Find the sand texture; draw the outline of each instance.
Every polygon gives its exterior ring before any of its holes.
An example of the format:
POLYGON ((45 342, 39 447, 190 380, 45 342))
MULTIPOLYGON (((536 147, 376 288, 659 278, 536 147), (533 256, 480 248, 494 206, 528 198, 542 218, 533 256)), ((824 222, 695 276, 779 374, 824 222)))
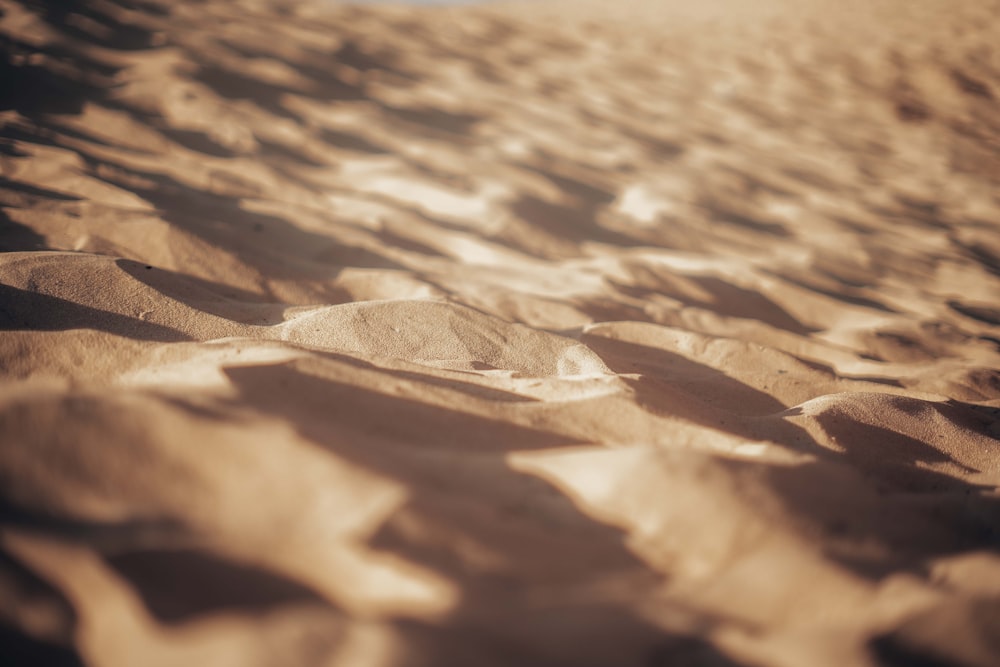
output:
POLYGON ((17 667, 996 667, 1000 653, 1000 3, 990 0, 556 2, 426 8, 267 0, 0 0, 0 601, 0 663, 17 667))

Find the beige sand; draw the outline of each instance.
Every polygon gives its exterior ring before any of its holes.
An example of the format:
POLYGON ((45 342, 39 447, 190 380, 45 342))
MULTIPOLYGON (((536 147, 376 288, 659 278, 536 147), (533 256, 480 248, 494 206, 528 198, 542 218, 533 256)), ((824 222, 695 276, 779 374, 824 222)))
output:
POLYGON ((1000 2, 986 0, 586 2, 421 9, 270 0, 78 0, 56 3, 1 0, 0 150, 0 661, 5 665, 332 667, 568 666, 986 667, 1000 663, 1000 2))

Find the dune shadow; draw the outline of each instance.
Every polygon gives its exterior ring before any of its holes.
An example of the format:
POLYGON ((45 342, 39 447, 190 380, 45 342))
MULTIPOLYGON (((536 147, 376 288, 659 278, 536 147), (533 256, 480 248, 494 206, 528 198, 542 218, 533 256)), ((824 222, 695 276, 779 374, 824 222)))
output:
POLYGON ((733 207, 721 201, 708 197, 704 197, 699 204, 708 215, 710 223, 724 225, 777 238, 789 238, 793 235, 781 224, 764 220, 749 214, 738 211, 733 207))
POLYGON ((263 110, 275 116, 295 121, 302 121, 301 115, 285 107, 285 96, 291 94, 306 94, 305 90, 266 82, 233 69, 205 62, 192 76, 193 80, 206 86, 221 97, 231 101, 249 101, 263 110))
POLYGON ((879 633, 869 639, 867 646, 878 667, 956 667, 993 665, 1000 646, 1000 601, 996 594, 955 596, 909 615, 896 627, 879 633))
MULTIPOLYGON (((444 377, 431 371, 425 373, 395 368, 391 372, 392 377, 456 391, 471 397, 497 402, 520 403, 539 403, 540 399, 486 386, 472 382, 468 382, 449 377, 444 377)), ((385 372, 383 368, 359 358, 331 351, 317 351, 313 353, 323 358, 350 365, 362 371, 385 372)))
POLYGON ((597 219, 599 208, 594 205, 576 202, 568 203, 553 203, 532 195, 524 194, 508 205, 513 218, 513 225, 501 235, 493 236, 493 240, 526 254, 545 259, 579 256, 581 243, 592 242, 609 244, 627 248, 646 244, 622 233, 603 227, 597 219))
POLYGON ((964 242, 952 237, 952 242, 958 249, 961 253, 973 261, 986 271, 995 276, 1000 276, 1000 252, 996 248, 983 243, 972 241, 964 242))
POLYGON ((343 266, 367 268, 403 268, 395 262, 374 251, 362 247, 345 245, 329 237, 302 229, 280 216, 248 210, 241 205, 242 198, 217 193, 185 184, 168 175, 144 170, 81 153, 92 175, 102 181, 131 192, 153 205, 166 222, 198 236, 215 245, 231 249, 241 248, 238 258, 267 275, 279 277, 309 278, 312 274, 330 277, 343 266), (287 257, 295 257, 297 261, 289 262, 287 257), (248 237, 258 237, 249 243, 248 237))
POLYGON ((832 439, 844 448, 843 457, 854 467, 878 479, 883 488, 914 493, 929 493, 976 488, 960 479, 924 468, 919 464, 949 464, 963 472, 979 472, 958 462, 946 452, 918 439, 882 426, 862 423, 856 420, 843 418, 835 414, 816 415, 815 420, 832 439))
POLYGON ((4 177, 0 177, 0 191, 6 190, 7 191, 24 195, 30 198, 38 198, 59 201, 82 201, 82 197, 74 195, 15 181, 4 177))
POLYGON ((0 79, 5 83, 0 89, 0 109, 11 109, 28 118, 38 119, 52 114, 79 115, 90 101, 139 113, 119 104, 112 93, 119 84, 117 78, 124 67, 92 54, 91 47, 124 52, 149 50, 161 46, 162 22, 169 13, 168 6, 143 0, 108 0, 101 2, 82 0, 62 0, 55 2, 28 0, 21 5, 40 19, 53 33, 54 37, 41 46, 4 34, 0 36, 0 79))
MULTIPOLYGON (((821 286, 815 278, 803 275, 796 275, 792 270, 774 270, 764 269, 763 273, 772 276, 795 286, 844 303, 887 313, 898 313, 897 310, 879 301, 852 293, 851 286, 844 286, 839 290, 829 287, 821 286)), ((837 280, 836 276, 826 276, 833 279, 837 280)))
POLYGON ((241 156, 241 152, 220 143, 211 138, 206 132, 195 130, 172 128, 165 123, 156 123, 155 127, 160 134, 175 143, 189 150, 213 157, 226 158, 233 158, 241 156))
POLYGON ((139 340, 171 342, 193 340, 189 335, 167 326, 94 308, 56 297, 0 284, 0 330, 62 331, 72 329, 93 329, 139 340))
POLYGON ((965 316, 986 324, 993 326, 1000 326, 1000 308, 984 305, 979 305, 967 304, 957 300, 950 300, 946 303, 951 309, 965 316))
MULTIPOLYGON (((498 456, 508 451, 565 446, 580 443, 571 438, 477 415, 443 408, 370 390, 350 383, 303 372, 293 364, 279 363, 274 365, 226 367, 225 373, 249 405, 260 406, 267 414, 281 409, 280 415, 313 439, 326 440, 346 433, 353 436, 338 446, 346 453, 373 465, 383 465, 402 475, 406 468, 396 471, 392 462, 383 462, 376 443, 350 445, 351 440, 376 440, 404 455, 407 446, 437 451, 472 452, 483 455, 491 453, 498 456), (273 387, 281 387, 281 394, 297 397, 287 401, 274 398, 273 387), (368 462, 366 456, 370 450, 373 460, 368 462)), ((377 370, 388 378, 397 377, 396 371, 377 370)))
POLYGON ((161 17, 167 14, 167 10, 157 3, 132 0, 106 0, 100 3, 89 0, 60 0, 56 2, 29 1, 25 4, 36 9, 45 22, 61 33, 76 40, 118 50, 128 51, 149 49, 154 46, 156 30, 142 25, 142 20, 134 20, 138 14, 144 18, 161 17))
POLYGON ((30 633, 24 632, 0 622, 0 663, 7 665, 36 665, 48 667, 84 667, 84 663, 77 652, 65 645, 57 644, 32 637, 30 633))
POLYGON ((115 259, 115 266, 139 282, 174 300, 201 311, 238 323, 256 325, 270 325, 281 321, 285 305, 269 302, 255 292, 126 259, 115 259))
MULTIPOLYGON (((189 18, 166 4, 136 0, 68 0, 62 3, 27 2, 27 7, 52 31, 53 37, 43 47, 10 35, 0 35, 0 75, 11 84, 0 91, 0 108, 19 111, 24 119, 0 127, 4 154, 27 157, 18 142, 60 148, 82 157, 87 176, 135 195, 151 204, 166 223, 215 245, 235 251, 237 258, 265 276, 313 281, 317 298, 337 303, 346 299, 342 290, 323 287, 342 268, 407 270, 380 249, 401 239, 386 233, 363 247, 302 229, 284 215, 253 212, 244 207, 245 194, 263 196, 252 183, 240 184, 237 197, 227 185, 190 185, 147 164, 141 168, 109 151, 89 150, 87 143, 128 153, 142 153, 142 149, 85 133, 59 121, 58 115, 79 115, 88 103, 126 114, 130 120, 178 146, 216 160, 254 159, 275 176, 322 196, 332 190, 296 168, 327 167, 337 162, 331 148, 377 155, 391 155, 430 178, 451 185, 458 176, 440 173, 361 133, 329 129, 305 116, 290 100, 294 97, 332 105, 364 103, 382 122, 406 132, 453 144, 467 142, 485 117, 480 113, 445 109, 433 104, 390 103, 368 93, 369 83, 405 86, 420 79, 391 45, 357 35, 349 23, 353 11, 361 20, 370 16, 364 9, 338 11, 318 23, 298 18, 294 12, 279 12, 291 27, 314 32, 326 26, 339 37, 329 48, 303 43, 275 43, 253 37, 272 31, 266 20, 248 14, 246 34, 228 33, 200 42, 173 42, 172 36, 184 30, 189 18), (308 139, 276 139, 255 131, 248 145, 232 145, 200 127, 174 127, 160 109, 118 94, 130 51, 180 49, 192 62, 190 79, 201 84, 222 102, 247 102, 270 115, 309 129, 308 139), (240 64, 267 60, 275 60, 295 72, 295 77, 268 77, 240 64)), ((7 250, 40 249, 45 240, 25 227, 5 223, 0 231, 0 248, 7 250)), ((8 191, 18 186, 18 196, 70 202, 80 199, 31 184, 6 183, 8 191)), ((439 254, 427 247, 417 250, 425 254, 439 254)))
POLYGON ((5 497, 0 496, 0 524, 26 531, 43 533, 70 541, 85 542, 99 549, 116 549, 132 543, 155 543, 167 540, 176 540, 185 535, 185 527, 178 521, 167 518, 153 518, 112 521, 90 521, 73 516, 30 510, 5 497))
POLYGON ((0 580, 3 584, 5 610, 25 609, 44 610, 46 620, 44 633, 30 633, 28 628, 20 627, 19 619, 6 614, 0 622, 0 665, 41 665, 57 667, 83 667, 79 655, 71 648, 73 635, 79 622, 78 615, 71 602, 63 593, 5 550, 0 550, 0 580))
MULTIPOLYGON (((239 259, 263 275, 292 279, 332 278, 344 267, 402 270, 406 268, 381 253, 377 244, 367 247, 345 243, 332 237, 302 229, 283 216, 249 210, 243 205, 244 197, 216 192, 211 183, 200 186, 189 185, 165 173, 136 167, 123 160, 100 157, 79 145, 72 145, 65 139, 63 128, 47 117, 34 123, 32 127, 6 126, 0 129, 0 136, 23 142, 35 143, 69 150, 80 157, 90 177, 135 195, 152 205, 163 220, 216 246, 231 249, 239 259)), ((82 199, 75 195, 5 179, 0 186, 11 194, 6 197, 27 201, 39 199, 71 203, 82 199)), ((6 218, 0 237, 9 236, 8 249, 38 249, 45 239, 6 218)), ((278 170, 278 158, 298 164, 308 164, 308 156, 288 147, 264 142, 261 149, 269 153, 272 166, 278 170)), ((343 290, 317 285, 326 301, 338 303, 347 298, 343 290)), ((211 141, 197 132, 191 132, 186 141, 211 141)), ((205 152, 222 152, 229 149, 219 146, 211 149, 201 146, 205 152)))
MULTIPOLYGON (((703 664, 736 665, 700 638, 679 638, 642 620, 625 603, 594 599, 572 602, 553 592, 550 602, 527 604, 527 594, 539 585, 569 594, 603 579, 628 576, 653 583, 661 578, 627 550, 620 530, 591 520, 564 494, 540 478, 514 471, 504 457, 509 451, 566 446, 576 443, 562 435, 385 393, 308 372, 288 363, 225 368, 226 374, 239 393, 239 403, 292 424, 306 439, 336 455, 405 484, 409 494, 407 502, 370 537, 370 548, 391 553, 442 574, 460 588, 461 598, 447 617, 432 624, 399 618, 395 625, 417 647, 402 664, 415 667, 446 664, 523 665, 667 665, 670 652, 698 654, 710 661, 703 664), (458 544, 474 544, 477 552, 491 554, 492 566, 483 568, 467 557, 469 547, 455 549, 458 544), (582 550, 572 564, 562 560, 574 547, 582 550), (450 459, 451 474, 441 469, 443 453, 450 459)), ((396 372, 383 370, 389 380, 396 372)))
POLYGON ((0 33, 0 85, 0 110, 13 110, 28 118, 49 114, 80 115, 86 102, 105 99, 120 68, 91 59, 74 49, 54 45, 39 47, 0 33))
MULTIPOLYGON (((180 626, 219 614, 239 614, 260 618, 283 609, 308 607, 325 613, 328 621, 327 640, 335 644, 341 627, 342 612, 322 595, 303 584, 264 568, 240 562, 198 546, 199 540, 187 526, 172 520, 141 519, 118 522, 98 522, 46 515, 22 509, 5 501, 0 501, 0 525, 86 546, 102 556, 102 560, 137 596, 148 612, 161 624, 180 626)), ((5 589, 5 593, 14 593, 13 604, 22 603, 25 607, 45 605, 50 627, 46 637, 38 638, 20 628, 6 626, 15 617, 0 623, 0 658, 5 659, 4 665, 82 665, 72 647, 78 615, 74 606, 60 589, 0 550, 0 581, 17 581, 17 590, 5 589)))
POLYGON ((688 276, 690 280, 711 295, 712 301, 702 301, 695 299, 686 299, 689 304, 715 311, 727 316, 756 320, 798 335, 805 335, 816 331, 803 324, 772 300, 760 292, 740 287, 720 278, 709 276, 688 276))
POLYGON ((336 148, 372 155, 387 155, 393 153, 390 149, 359 135, 335 130, 327 128, 319 128, 318 133, 320 140, 336 148))
POLYGON ((685 275, 682 279, 706 296, 701 298, 692 294, 692 290, 680 289, 670 280, 649 271, 642 286, 626 285, 613 280, 609 281, 615 289, 635 299, 654 301, 658 298, 665 296, 689 306, 712 312, 722 316, 752 320, 798 335, 807 335, 817 330, 800 321, 778 304, 761 292, 741 287, 721 278, 713 276, 685 275))
MULTIPOLYGON (((1000 502, 988 495, 992 488, 964 481, 960 475, 974 471, 933 445, 883 426, 831 414, 819 414, 815 419, 843 451, 822 447, 806 429, 785 419, 802 413, 796 409, 788 410, 774 398, 719 371, 668 351, 594 335, 582 339, 614 372, 640 375, 627 381, 639 404, 654 412, 673 415, 753 441, 762 439, 812 456, 814 460, 791 466, 763 464, 748 460, 718 460, 719 464, 746 475, 756 470, 792 517, 825 532, 824 545, 826 556, 866 578, 877 579, 901 569, 920 570, 930 559, 967 550, 1000 548, 1000 502), (953 475, 926 466, 944 464, 955 467, 953 475), (844 502, 844 488, 857 487, 850 500, 844 502), (873 553, 872 544, 882 545, 884 550, 873 553)), ((954 402, 943 408, 949 418, 983 434, 997 416, 991 409, 954 402)))
POLYGON ((271 612, 280 607, 305 604, 335 609, 325 598, 305 585, 259 567, 235 562, 207 551, 187 548, 155 549, 147 548, 113 553, 105 556, 105 562, 127 581, 142 599, 147 609, 161 622, 169 624, 187 623, 199 617, 226 611, 253 613, 271 612))
MULTIPOLYGON (((9 143, 13 146, 18 142, 60 148, 69 149, 65 138, 79 139, 91 143, 106 147, 111 145, 102 139, 78 129, 69 127, 58 121, 58 117, 54 115, 44 115, 25 122, 7 122, 0 125, 0 139, 9 143)), ((31 153, 25 153, 16 157, 29 157, 31 153)))
POLYGON ((928 565, 935 560, 949 555, 985 550, 1000 551, 1000 502, 990 496, 991 489, 963 482, 945 474, 925 470, 915 475, 913 465, 903 472, 903 464, 886 473, 884 466, 873 470, 855 466, 854 462, 827 455, 814 462, 791 466, 769 466, 762 470, 768 486, 794 518, 811 526, 809 534, 822 540, 822 549, 825 556, 863 577, 876 581, 895 573, 906 572, 925 577, 928 565), (890 485, 901 476, 906 476, 906 487, 890 485), (845 489, 854 489, 846 498, 845 489))
POLYGON ((651 158, 659 162, 672 162, 683 156, 689 150, 685 144, 660 137, 648 131, 641 131, 633 128, 623 129, 623 135, 640 145, 645 152, 649 154, 651 158))
POLYGON ((720 410, 745 415, 769 415, 784 411, 788 407, 768 394, 735 379, 718 370, 664 349, 597 335, 584 335, 582 341, 602 359, 612 371, 623 374, 641 374, 639 380, 630 380, 640 402, 657 410, 671 412, 671 396, 664 389, 672 386, 709 404, 717 404, 720 410))
POLYGON ((0 252, 38 251, 46 249, 46 239, 27 226, 16 222, 9 216, 4 208, 0 206, 0 252))
POLYGON ((379 102, 378 107, 388 118, 417 129, 425 136, 429 133, 441 136, 454 140, 469 136, 475 128, 484 118, 479 114, 453 112, 438 108, 427 106, 397 106, 379 102))
MULTIPOLYGON (((814 419, 842 451, 824 449, 815 462, 792 467, 770 467, 767 472, 768 483, 794 512, 809 517, 827 533, 828 555, 863 575, 876 579, 904 569, 920 573, 931 560, 951 554, 981 550, 1000 551, 1000 501, 994 494, 995 486, 968 481, 962 476, 979 471, 964 464, 934 444, 935 430, 928 430, 926 442, 884 425, 867 423, 832 412, 819 414, 814 419), (844 489, 853 486, 858 490, 845 500, 844 489), (869 548, 875 543, 884 547, 880 553, 869 548), (941 466, 951 467, 952 471, 940 470, 941 466)), ((949 421, 983 435, 996 418, 995 410, 952 400, 935 408, 949 421)))

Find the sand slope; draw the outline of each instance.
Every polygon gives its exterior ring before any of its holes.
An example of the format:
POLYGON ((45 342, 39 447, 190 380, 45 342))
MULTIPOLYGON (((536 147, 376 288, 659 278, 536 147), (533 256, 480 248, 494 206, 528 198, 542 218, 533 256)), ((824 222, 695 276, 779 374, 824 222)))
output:
POLYGON ((1000 38, 998 2, 669 1, 419 8, 244 0, 76 0, 59 3, 0 0, 0 545, 0 663, 16 665, 171 666, 561 666, 986 667, 1000 663, 1000 38))

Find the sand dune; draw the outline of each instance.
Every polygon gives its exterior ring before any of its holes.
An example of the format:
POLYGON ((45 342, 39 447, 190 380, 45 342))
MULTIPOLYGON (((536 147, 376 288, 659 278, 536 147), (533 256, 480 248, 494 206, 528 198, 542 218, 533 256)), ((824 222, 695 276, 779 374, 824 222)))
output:
POLYGON ((258 0, 76 0, 58 3, 0 0, 0 553, 0 662, 6 665, 552 666, 987 667, 1000 663, 1000 41, 996 1, 554 2, 422 7, 258 0))

